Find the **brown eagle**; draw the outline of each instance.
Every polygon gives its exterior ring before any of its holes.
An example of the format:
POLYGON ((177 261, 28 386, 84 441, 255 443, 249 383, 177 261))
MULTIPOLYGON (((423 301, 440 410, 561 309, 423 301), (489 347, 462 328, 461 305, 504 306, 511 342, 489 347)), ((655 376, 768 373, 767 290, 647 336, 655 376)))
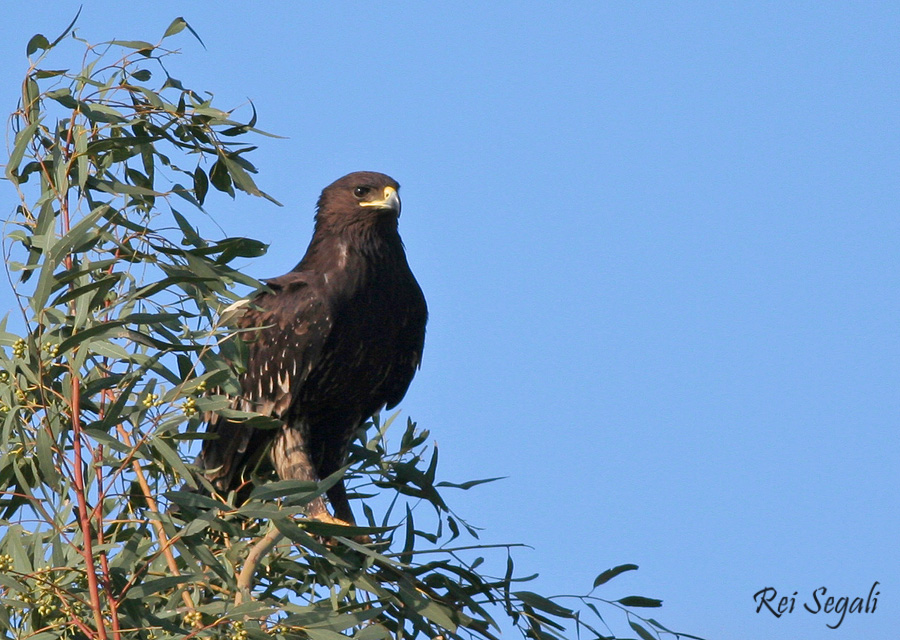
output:
MULTIPOLYGON (((283 423, 279 429, 259 429, 220 417, 210 420, 206 430, 219 436, 205 441, 197 462, 215 488, 224 493, 247 485, 251 471, 268 457, 280 479, 321 480, 339 469, 345 462, 348 446, 359 426, 382 407, 392 408, 402 400, 421 361, 427 316, 426 300, 410 269, 398 229, 401 207, 396 180, 377 172, 357 172, 344 176, 324 189, 318 202, 313 236, 304 257, 290 273, 265 281, 267 289, 249 301, 238 322, 248 349, 247 369, 240 379, 242 393, 235 406, 274 417, 283 423)), ((351 525, 355 522, 342 480, 326 491, 337 519, 351 525)), ((308 515, 322 521, 333 521, 321 496, 308 505, 308 515)))

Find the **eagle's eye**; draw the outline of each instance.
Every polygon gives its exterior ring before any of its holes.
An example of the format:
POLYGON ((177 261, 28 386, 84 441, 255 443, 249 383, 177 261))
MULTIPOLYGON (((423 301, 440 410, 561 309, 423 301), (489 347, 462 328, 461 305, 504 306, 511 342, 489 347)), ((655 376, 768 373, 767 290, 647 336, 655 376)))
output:
POLYGON ((358 198, 363 198, 371 191, 371 187, 363 186, 359 186, 353 189, 354 195, 358 198))

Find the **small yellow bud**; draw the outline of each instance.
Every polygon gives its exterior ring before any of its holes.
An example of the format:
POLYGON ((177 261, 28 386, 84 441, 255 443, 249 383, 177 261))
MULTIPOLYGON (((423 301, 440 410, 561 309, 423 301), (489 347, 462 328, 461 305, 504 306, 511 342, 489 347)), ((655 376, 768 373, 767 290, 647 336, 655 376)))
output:
POLYGON ((202 624, 202 615, 199 611, 193 610, 186 613, 183 618, 184 622, 190 626, 195 627, 200 627, 202 624))
POLYGON ((143 405, 148 408, 156 406, 159 406, 160 403, 158 394, 149 393, 145 395, 145 396, 142 402, 143 405))
POLYGON ((188 417, 191 417, 197 413, 196 404, 196 400, 192 397, 188 397, 181 405, 183 413, 188 417))

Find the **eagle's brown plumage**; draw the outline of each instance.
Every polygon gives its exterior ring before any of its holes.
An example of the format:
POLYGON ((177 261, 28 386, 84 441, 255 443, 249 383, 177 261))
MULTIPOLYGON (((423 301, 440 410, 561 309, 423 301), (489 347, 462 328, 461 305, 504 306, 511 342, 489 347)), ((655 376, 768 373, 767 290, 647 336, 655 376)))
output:
MULTIPOLYGON (((261 430, 222 418, 212 419, 207 429, 219 437, 205 441, 197 462, 217 490, 225 492, 239 488, 267 452, 281 479, 319 480, 343 466, 349 443, 359 425, 383 406, 394 407, 403 397, 421 361, 427 315, 425 298, 409 267, 398 230, 400 207, 397 182, 375 171, 348 174, 324 189, 318 202, 314 234, 304 257, 291 272, 266 282, 269 290, 254 297, 239 321, 243 337, 249 348, 248 369, 241 379, 242 394, 237 407, 273 416, 284 423, 280 429, 261 430)), ((355 522, 341 481, 326 492, 337 518, 349 523, 355 522)), ((308 505, 309 516, 329 519, 322 498, 308 505)))

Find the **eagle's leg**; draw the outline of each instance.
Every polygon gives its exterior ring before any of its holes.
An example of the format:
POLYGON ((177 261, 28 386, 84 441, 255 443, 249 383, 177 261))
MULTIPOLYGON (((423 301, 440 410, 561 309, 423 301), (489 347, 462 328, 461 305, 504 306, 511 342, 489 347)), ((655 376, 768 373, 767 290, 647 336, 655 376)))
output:
POLYGON ((341 520, 354 525, 356 524, 347 496, 343 479, 341 479, 335 485, 328 489, 326 493, 334 511, 334 515, 341 520))
MULTIPOLYGON (((270 454, 273 465, 280 479, 295 479, 305 481, 316 482, 320 479, 309 454, 304 435, 299 428, 284 428, 274 442, 270 454)), ((324 498, 320 496, 312 500, 307 506, 306 510, 308 517, 328 523, 350 526, 354 524, 352 514, 347 503, 346 494, 341 481, 340 486, 340 493, 343 498, 343 506, 340 501, 335 504, 336 517, 331 515, 326 508, 324 498)), ((337 485, 328 491, 329 498, 337 485)))
MULTIPOLYGON (((347 497, 345 485, 342 478, 326 492, 335 514, 337 521, 342 524, 356 525, 356 522, 347 497)), ((352 537, 357 542, 363 544, 370 544, 374 541, 369 535, 364 534, 352 537)))
MULTIPOLYGON (((320 477, 325 478, 339 471, 346 463, 351 436, 355 433, 355 429, 347 430, 342 440, 340 437, 324 437, 320 434, 329 433, 325 428, 313 433, 311 439, 312 449, 314 453, 313 461, 320 477)), ((356 523, 348 498, 344 480, 342 478, 326 491, 327 496, 335 516, 344 521, 355 525, 356 523)), ((350 420, 344 419, 339 422, 350 422, 350 420)), ((358 423, 358 419, 352 421, 358 423)))

